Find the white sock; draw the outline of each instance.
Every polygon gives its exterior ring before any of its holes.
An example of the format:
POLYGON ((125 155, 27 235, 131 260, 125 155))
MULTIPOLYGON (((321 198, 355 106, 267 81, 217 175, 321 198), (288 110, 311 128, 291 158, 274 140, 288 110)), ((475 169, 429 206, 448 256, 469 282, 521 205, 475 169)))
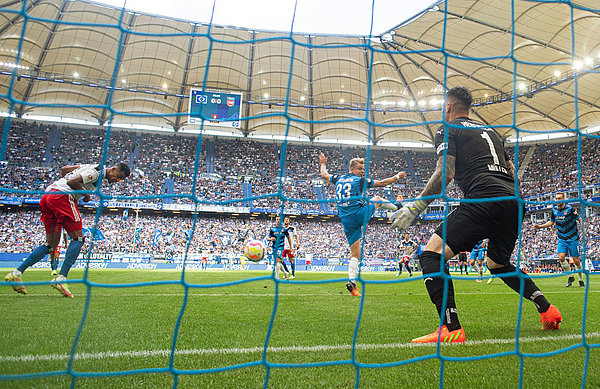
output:
POLYGON ((560 262, 560 264, 564 272, 569 272, 571 270, 570 267, 568 260, 565 259, 564 261, 560 262))
POLYGON ((480 267, 479 265, 479 269, 478 273, 479 271, 479 276, 482 277, 483 275, 483 263, 480 267))
POLYGON ((19 278, 23 277, 22 276, 22 273, 18 270, 16 269, 12 271, 13 275, 19 278))
POLYGON ((58 282, 65 281, 68 279, 62 275, 59 274, 56 278, 56 279, 58 282))
POLYGON ((381 208, 383 209, 395 211, 398 210, 398 207, 390 202, 388 201, 379 201, 372 198, 371 201, 374 202, 379 203, 381 208))
MULTIPOLYGON (((583 281, 583 273, 578 273, 578 279, 579 281, 583 281)), ((575 265, 575 266, 577 270, 581 270, 582 268, 582 264, 580 263, 579 265, 575 265)))
POLYGON ((278 279, 279 279, 280 267, 280 263, 276 263, 275 268, 275 278, 278 279))
POLYGON ((480 268, 477 262, 475 262, 472 267, 473 267, 478 274, 480 274, 480 268))
POLYGON ((357 275, 358 277, 359 260, 352 256, 349 262, 349 269, 348 267, 349 275, 349 280, 353 282, 355 282, 357 275))

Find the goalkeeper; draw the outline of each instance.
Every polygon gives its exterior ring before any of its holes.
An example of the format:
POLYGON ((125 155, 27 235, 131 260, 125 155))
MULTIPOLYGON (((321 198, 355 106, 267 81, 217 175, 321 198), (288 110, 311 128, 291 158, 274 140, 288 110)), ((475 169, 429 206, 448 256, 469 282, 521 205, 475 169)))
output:
MULTIPOLYGON (((419 257, 428 294, 443 319, 442 326, 431 334, 411 340, 415 343, 433 343, 438 341, 451 343, 464 342, 466 338, 458 318, 454 295, 453 284, 446 267, 442 265, 442 250, 445 262, 459 252, 471 249, 479 240, 489 238, 487 265, 493 275, 517 274, 501 278, 512 289, 519 293, 522 279, 524 298, 532 301, 541 315, 542 329, 547 330, 558 329, 562 318, 557 308, 551 305, 533 281, 509 262, 521 225, 519 215, 521 206, 517 198, 499 201, 475 202, 462 202, 437 229, 428 242, 424 251, 419 257), (430 275, 445 271, 448 279, 447 287, 443 277, 430 275), (446 310, 442 312, 445 291, 447 295, 446 310)), ((438 156, 436 168, 423 191, 415 200, 405 205, 391 216, 392 226, 402 231, 409 227, 420 213, 434 200, 423 197, 439 195, 444 187, 442 177, 448 184, 453 178, 463 192, 465 199, 476 199, 500 197, 515 197, 515 173, 514 166, 504 149, 502 141, 495 131, 469 119, 468 116, 472 101, 471 93, 465 87, 455 87, 447 92, 445 111, 445 124, 438 129, 435 138, 436 151, 438 156)))

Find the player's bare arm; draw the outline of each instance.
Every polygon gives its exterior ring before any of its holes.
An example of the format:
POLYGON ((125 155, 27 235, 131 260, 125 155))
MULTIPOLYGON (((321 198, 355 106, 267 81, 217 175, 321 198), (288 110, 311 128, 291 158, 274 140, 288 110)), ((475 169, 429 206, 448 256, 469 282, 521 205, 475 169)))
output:
POLYGON ((331 175, 328 173, 326 165, 327 163, 327 159, 323 153, 320 153, 319 156, 321 177, 325 180, 329 182, 330 180, 331 175))
POLYGON ((555 222, 551 220, 547 222, 542 224, 536 224, 533 226, 535 230, 536 229, 540 229, 549 227, 555 224, 555 222))
POLYGON ((508 164, 509 172, 512 176, 518 180, 519 184, 521 184, 521 181, 519 177, 516 173, 515 167, 512 161, 512 160, 509 159, 507 160, 508 164))
MULTIPOLYGON (((85 190, 85 188, 83 188, 83 178, 80 173, 74 177, 70 178, 67 182, 67 186, 68 185, 74 190, 85 190)), ((85 194, 83 197, 83 201, 87 202, 91 200, 89 194, 85 194)))
POLYGON ((406 177, 406 172, 402 171, 391 177, 387 178, 383 180, 375 180, 373 184, 374 187, 384 187, 390 185, 395 182, 406 177))
POLYGON ((436 168, 422 192, 417 199, 405 205, 390 217, 393 227, 402 231, 410 226, 421 212, 425 210, 430 203, 435 199, 433 198, 424 199, 422 197, 436 195, 441 193, 444 173, 444 166, 445 168, 446 185, 451 182, 455 175, 455 156, 447 155, 444 162, 444 156, 440 156, 437 161, 436 168))
MULTIPOLYGON (((438 158, 435 170, 419 197, 430 196, 440 194, 442 190, 442 183, 444 168, 444 157, 443 155, 438 158)), ((455 156, 447 155, 445 164, 446 170, 446 185, 452 181, 455 175, 455 156)), ((429 199, 419 199, 420 202, 424 202, 427 206, 435 199, 431 198, 429 199)))
POLYGON ((60 168, 60 173, 61 177, 63 177, 67 174, 76 169, 80 167, 80 165, 67 165, 60 168))

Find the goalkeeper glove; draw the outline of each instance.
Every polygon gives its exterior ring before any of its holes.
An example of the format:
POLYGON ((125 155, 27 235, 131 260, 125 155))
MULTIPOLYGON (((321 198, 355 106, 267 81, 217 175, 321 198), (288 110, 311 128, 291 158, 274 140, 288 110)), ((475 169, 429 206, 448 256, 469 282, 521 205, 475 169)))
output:
POLYGON ((389 217, 392 222, 392 227, 402 231, 408 228, 414 221, 421 212, 427 208, 427 204, 421 200, 416 200, 406 204, 399 210, 394 213, 389 217))

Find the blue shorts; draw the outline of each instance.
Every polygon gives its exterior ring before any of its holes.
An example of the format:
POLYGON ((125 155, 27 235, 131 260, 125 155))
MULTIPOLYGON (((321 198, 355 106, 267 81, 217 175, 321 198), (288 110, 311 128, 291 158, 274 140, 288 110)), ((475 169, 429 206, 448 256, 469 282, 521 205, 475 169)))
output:
POLYGON ((577 240, 569 241, 558 239, 557 249, 557 253, 559 254, 561 253, 565 253, 565 255, 569 255, 572 257, 580 257, 580 252, 579 254, 578 246, 579 242, 577 240))
POLYGON ((372 202, 363 207, 359 210, 352 214, 341 218, 342 223, 347 240, 350 246, 361 238, 363 231, 364 227, 368 222, 373 214, 375 210, 375 206, 372 202))
POLYGON ((470 254, 470 260, 474 260, 485 259, 485 250, 472 250, 470 254))

